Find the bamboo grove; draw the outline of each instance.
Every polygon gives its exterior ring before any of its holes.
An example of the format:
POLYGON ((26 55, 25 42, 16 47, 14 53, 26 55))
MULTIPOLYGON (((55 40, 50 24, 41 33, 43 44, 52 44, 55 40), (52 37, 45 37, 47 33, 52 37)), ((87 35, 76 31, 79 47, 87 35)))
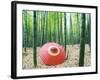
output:
MULTIPOLYGON (((23 10, 22 15, 22 24, 23 32, 22 30, 23 34, 22 33, 23 37, 23 48, 24 48, 26 52, 27 50, 25 49, 29 48, 33 48, 33 55, 34 57, 33 60, 35 68, 37 65, 37 57, 36 48, 39 47, 40 47, 44 44, 48 42, 55 42, 60 44, 64 46, 66 51, 66 45, 69 45, 80 44, 80 51, 79 66, 83 66, 84 64, 84 56, 85 44, 88 44, 91 48, 91 33, 90 35, 91 31, 90 32, 91 28, 91 15, 88 13, 74 13, 60 12, 44 11, 31 11, 23 10)), ((69 53, 72 54, 74 53, 69 53)))

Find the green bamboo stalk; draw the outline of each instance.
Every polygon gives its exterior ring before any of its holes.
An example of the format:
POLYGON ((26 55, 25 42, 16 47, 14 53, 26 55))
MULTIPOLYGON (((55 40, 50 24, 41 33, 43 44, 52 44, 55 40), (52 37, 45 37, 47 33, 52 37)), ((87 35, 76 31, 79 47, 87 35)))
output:
POLYGON ((59 17, 60 15, 59 14, 61 13, 57 12, 57 22, 58 26, 57 24, 58 28, 58 42, 60 45, 60 34, 61 36, 60 31, 60 23, 59 19, 60 21, 59 17))
POLYGON ((64 38, 63 27, 63 19, 64 21, 63 17, 64 13, 62 11, 61 20, 61 36, 62 36, 61 40, 63 40, 61 42, 64 47, 64 38))
POLYGON ((78 36, 77 40, 78 38, 77 43, 81 42, 80 41, 80 23, 79 19, 80 21, 79 17, 79 13, 77 13, 77 21, 78 31, 78 35, 76 36, 78 36))
POLYGON ((75 17, 74 22, 75 20, 75 27, 74 25, 75 29, 75 40, 74 44, 78 44, 78 28, 79 30, 78 25, 78 13, 75 13, 75 17))
POLYGON ((51 26, 52 23, 50 22, 52 21, 51 18, 51 12, 49 12, 49 37, 50 41, 52 41, 52 37, 51 32, 52 31, 51 28, 52 24, 51 26))
POLYGON ((34 28, 33 32, 34 30, 33 35, 33 55, 34 67, 37 67, 37 56, 36 49, 37 37, 37 31, 36 18, 36 10, 35 12, 34 10, 33 15, 34 23, 33 21, 34 27, 34 28))
POLYGON ((25 46, 24 50, 26 53, 27 49, 26 51, 27 43, 27 11, 25 11, 25 36, 24 34, 25 38, 25 46))
POLYGON ((53 26, 54 30, 53 28, 53 34, 54 38, 53 41, 56 42, 56 37, 57 39, 56 32, 56 14, 55 16, 56 12, 53 12, 53 26))
POLYGON ((41 46, 41 35, 40 22, 40 12, 38 10, 38 40, 39 38, 38 42, 38 46, 41 46))
POLYGON ((91 51, 91 14, 89 14, 88 19, 88 43, 91 51))
POLYGON ((38 14, 39 16, 38 11, 36 11, 36 19, 37 31, 37 41, 36 46, 39 46, 39 22, 38 19, 39 21, 38 17, 39 18, 38 14))
POLYGON ((44 43, 44 14, 42 12, 42 46, 44 43))
POLYGON ((65 52, 66 50, 66 13, 64 13, 64 36, 65 42, 64 47, 65 45, 65 52))
POLYGON ((23 19, 22 17, 23 21, 22 19, 23 23, 23 45, 25 53, 26 51, 26 50, 25 45, 26 47, 25 40, 26 40, 25 37, 26 30, 25 29, 26 25, 25 24, 25 11, 23 11, 23 19))
POLYGON ((28 17, 28 26, 29 24, 28 29, 28 47, 30 47, 31 43, 30 45, 31 41, 31 23, 30 25, 31 21, 31 17, 30 12, 29 10, 28 17))
POLYGON ((80 55, 79 62, 79 66, 84 66, 84 60, 85 48, 85 13, 82 13, 82 20, 81 33, 80 46, 80 55))
POLYGON ((50 43, 50 12, 48 12, 48 40, 50 43))
POLYGON ((86 16, 85 20, 86 18, 85 23, 86 23, 85 26, 85 36, 86 34, 85 38, 85 42, 88 43, 88 15, 86 14, 85 18, 86 16))
POLYGON ((46 12, 46 42, 48 42, 48 12, 46 12))
POLYGON ((46 10, 44 13, 44 43, 48 42, 47 41, 47 23, 46 19, 47 21, 46 10))
POLYGON ((73 30, 72 25, 73 27, 72 22, 72 13, 70 13, 70 44, 74 45, 73 44, 73 40, 72 42, 73 34, 73 30))
POLYGON ((27 33, 26 36, 27 34, 26 39, 27 46, 25 47, 29 47, 29 20, 28 11, 26 11, 26 17, 27 15, 26 21, 27 19, 26 23, 27 21, 26 32, 27 33))
POLYGON ((41 36, 39 37, 41 37, 40 42, 41 44, 40 45, 42 46, 42 12, 40 12, 40 32, 41 36))
POLYGON ((63 31, 62 24, 62 16, 63 14, 61 12, 60 17, 60 44, 63 45, 63 34, 62 29, 63 31))
POLYGON ((42 12, 38 11, 38 16, 37 14, 38 18, 38 46, 41 46, 41 35, 42 37, 41 32, 41 13, 42 12))
POLYGON ((57 20, 58 20, 57 17, 57 12, 55 12, 55 30, 56 28, 55 32, 56 38, 56 43, 60 43, 58 42, 59 40, 58 36, 59 30, 58 32, 59 28, 58 26, 57 23, 58 25, 57 20))

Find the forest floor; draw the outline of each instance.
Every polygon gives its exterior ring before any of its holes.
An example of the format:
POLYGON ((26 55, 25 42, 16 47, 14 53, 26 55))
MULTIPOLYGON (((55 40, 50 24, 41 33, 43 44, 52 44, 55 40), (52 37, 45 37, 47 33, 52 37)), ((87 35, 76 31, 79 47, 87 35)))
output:
MULTIPOLYGON (((55 67, 78 67, 79 63, 79 57, 80 47, 77 43, 77 45, 72 45, 74 46, 71 45, 69 45, 65 46, 67 47, 67 52, 69 52, 68 55, 68 60, 66 60, 61 64, 60 64, 55 67)), ((25 50, 27 50, 25 53, 23 48, 22 59, 22 68, 25 69, 30 69, 34 68, 33 59, 32 48, 28 48, 25 50)), ((84 66, 90 66, 91 64, 91 55, 89 46, 86 44, 85 47, 85 53, 84 66)), ((51 68, 51 66, 47 66, 44 64, 42 62, 39 56, 39 51, 40 47, 37 47, 37 68, 51 68)))

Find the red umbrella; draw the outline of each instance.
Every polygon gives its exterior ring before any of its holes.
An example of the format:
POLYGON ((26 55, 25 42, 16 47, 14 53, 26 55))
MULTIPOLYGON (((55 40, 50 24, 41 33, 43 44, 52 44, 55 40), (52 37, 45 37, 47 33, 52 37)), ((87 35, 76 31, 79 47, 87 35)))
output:
POLYGON ((65 52, 64 47, 56 43, 52 42, 49 42, 45 44, 41 47, 40 52, 40 56, 41 60, 45 63, 44 64, 51 66, 53 66, 63 63, 66 58, 68 58, 68 54, 66 53, 65 52))

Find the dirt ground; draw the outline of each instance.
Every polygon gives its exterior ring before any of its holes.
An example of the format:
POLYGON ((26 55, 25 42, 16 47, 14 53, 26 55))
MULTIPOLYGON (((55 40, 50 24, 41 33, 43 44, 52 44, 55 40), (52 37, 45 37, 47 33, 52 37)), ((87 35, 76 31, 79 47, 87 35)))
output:
MULTIPOLYGON (((67 47, 67 52, 69 52, 68 55, 68 60, 65 60, 65 62, 61 64, 56 66, 57 67, 78 67, 79 63, 79 58, 80 46, 78 45, 72 45, 74 46, 70 45, 65 46, 67 47)), ((22 59, 22 68, 25 69, 30 69, 34 68, 33 59, 33 57, 32 48, 27 48, 27 50, 25 54, 24 50, 23 48, 22 59)), ((84 66, 90 66, 91 64, 91 55, 90 50, 88 45, 86 43, 85 48, 85 53, 84 66)), ((39 49, 41 48, 37 47, 37 66, 38 64, 37 68, 50 68, 55 66, 47 66, 44 64, 42 62, 39 56, 39 49)))

